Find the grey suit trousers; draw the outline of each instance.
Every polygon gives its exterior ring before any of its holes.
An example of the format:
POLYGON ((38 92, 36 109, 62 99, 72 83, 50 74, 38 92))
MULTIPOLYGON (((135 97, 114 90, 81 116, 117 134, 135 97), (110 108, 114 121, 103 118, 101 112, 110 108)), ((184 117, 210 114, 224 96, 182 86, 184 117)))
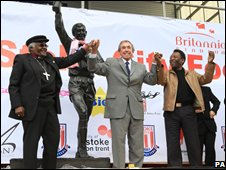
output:
POLYGON ((143 120, 141 119, 134 119, 132 116, 131 111, 128 103, 127 108, 126 115, 122 118, 117 118, 115 119, 111 118, 110 121, 112 133, 112 142, 113 162, 113 167, 116 168, 125 168, 125 144, 126 134, 128 139, 129 153, 129 163, 133 163, 136 167, 140 167, 141 168, 143 164, 144 153, 143 134, 143 120))

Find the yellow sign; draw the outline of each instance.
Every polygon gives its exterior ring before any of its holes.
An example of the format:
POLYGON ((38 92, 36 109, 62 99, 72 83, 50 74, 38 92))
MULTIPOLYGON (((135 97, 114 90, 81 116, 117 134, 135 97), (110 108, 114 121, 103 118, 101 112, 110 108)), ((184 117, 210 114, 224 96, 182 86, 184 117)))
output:
POLYGON ((99 114, 104 114, 104 110, 106 103, 106 99, 105 101, 106 97, 106 94, 102 88, 100 87, 99 87, 96 93, 95 100, 93 104, 93 107, 92 114, 91 114, 93 117, 99 114))

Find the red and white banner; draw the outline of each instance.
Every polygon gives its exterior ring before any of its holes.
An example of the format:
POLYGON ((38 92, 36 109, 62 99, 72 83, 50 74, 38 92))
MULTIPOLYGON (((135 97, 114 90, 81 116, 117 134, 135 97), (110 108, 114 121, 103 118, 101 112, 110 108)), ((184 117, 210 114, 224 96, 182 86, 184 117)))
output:
MULTIPOLYGON (((221 102, 220 108, 215 119, 217 126, 216 145, 216 160, 220 161, 225 160, 225 104, 224 106, 225 92, 225 25, 221 24, 206 23, 168 18, 120 13, 62 7, 62 14, 65 27, 70 37, 72 37, 71 28, 75 23, 82 22, 87 28, 87 42, 93 39, 100 39, 100 45, 99 50, 103 58, 114 57, 118 57, 117 49, 120 41, 126 39, 131 41, 135 45, 134 60, 139 62, 145 64, 146 68, 150 68, 154 52, 159 52, 163 54, 163 64, 169 69, 169 58, 174 49, 178 48, 182 50, 186 53, 187 57, 184 67, 187 69, 193 69, 203 75, 207 59, 209 50, 213 50, 216 56, 215 61, 217 65, 213 81, 209 85, 214 93, 221 102)), ((8 118, 10 108, 10 104, 8 90, 9 80, 15 55, 21 53, 27 53, 27 48, 25 45, 26 40, 35 35, 45 34, 50 41, 48 43, 50 52, 58 57, 67 56, 55 30, 55 14, 52 10, 52 6, 26 3, 1 1, 1 111, 1 163, 8 163, 11 158, 22 158, 22 144, 23 130, 21 122, 8 118)), ((166 139, 163 114, 163 87, 159 85, 151 86, 147 85, 143 85, 142 90, 144 95, 155 95, 157 96, 144 99, 145 116, 144 123, 144 163, 167 163, 166 139)), ((95 157, 110 157, 112 162, 111 137, 111 132, 109 120, 103 118, 107 85, 105 77, 95 75, 95 84, 97 91, 93 111, 88 124, 88 135, 87 144, 89 154, 95 157)), ((59 116, 61 126, 60 133, 61 134, 58 154, 58 158, 74 158, 77 148, 77 135, 78 117, 77 113, 69 99, 68 86, 68 70, 63 68, 60 72, 63 80, 63 85, 61 89, 60 97, 62 109, 62 115, 59 116)), ((181 145, 184 161, 187 161, 187 153, 183 135, 181 135, 181 145)), ((42 140, 40 140, 38 151, 38 157, 40 158, 42 154, 42 140)), ((128 163, 128 152, 125 159, 128 163)))

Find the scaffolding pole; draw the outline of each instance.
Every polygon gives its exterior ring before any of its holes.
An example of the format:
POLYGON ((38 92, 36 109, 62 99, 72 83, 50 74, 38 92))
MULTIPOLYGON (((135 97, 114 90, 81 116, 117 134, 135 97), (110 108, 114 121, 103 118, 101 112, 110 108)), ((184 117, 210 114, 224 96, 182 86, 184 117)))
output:
POLYGON ((163 2, 166 4, 177 5, 183 6, 196 7, 205 8, 210 9, 221 10, 225 11, 225 8, 217 7, 206 6, 200 5, 187 4, 183 3, 172 2, 170 1, 158 1, 156 2, 161 2, 163 5, 163 2))
POLYGON ((81 8, 84 9, 85 7, 85 1, 81 1, 81 8))
POLYGON ((166 17, 166 12, 165 1, 162 1, 163 14, 163 17, 166 17))

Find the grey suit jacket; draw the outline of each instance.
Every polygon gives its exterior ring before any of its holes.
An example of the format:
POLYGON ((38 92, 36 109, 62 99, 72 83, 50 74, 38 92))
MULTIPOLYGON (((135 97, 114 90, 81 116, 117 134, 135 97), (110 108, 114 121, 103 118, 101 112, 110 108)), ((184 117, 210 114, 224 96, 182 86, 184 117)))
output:
POLYGON ((145 65, 139 63, 132 60, 131 64, 131 68, 130 79, 128 76, 125 65, 122 59, 109 58, 103 63, 97 63, 97 59, 89 57, 87 62, 88 66, 88 70, 95 73, 99 75, 106 76, 108 85, 106 100, 106 104, 104 118, 123 118, 125 115, 128 103, 130 107, 133 118, 138 119, 144 119, 143 100, 141 94, 141 90, 143 82, 147 84, 154 85, 157 83, 156 65, 152 64, 151 73, 146 71, 145 65))

